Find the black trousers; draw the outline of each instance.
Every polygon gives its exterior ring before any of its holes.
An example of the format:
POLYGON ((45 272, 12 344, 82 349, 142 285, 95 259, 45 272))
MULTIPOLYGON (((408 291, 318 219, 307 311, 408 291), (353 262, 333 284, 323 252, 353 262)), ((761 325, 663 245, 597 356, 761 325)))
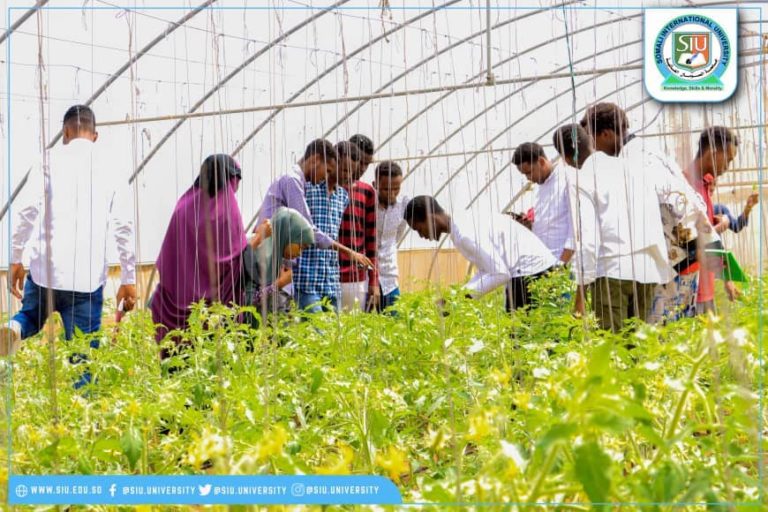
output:
POLYGON ((505 306, 507 313, 519 308, 532 305, 533 303, 529 287, 531 283, 546 275, 554 269, 550 268, 534 275, 516 277, 510 280, 506 287, 505 300, 505 306))

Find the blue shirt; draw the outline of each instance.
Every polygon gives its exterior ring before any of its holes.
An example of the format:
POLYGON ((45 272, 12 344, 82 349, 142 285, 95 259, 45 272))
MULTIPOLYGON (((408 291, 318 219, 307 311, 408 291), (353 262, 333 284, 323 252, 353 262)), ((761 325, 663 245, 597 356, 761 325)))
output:
POLYGON ((714 215, 721 215, 727 217, 729 220, 729 229, 734 232, 737 233, 743 229, 748 225, 748 219, 743 213, 737 218, 735 218, 726 206, 722 204, 715 204, 713 207, 714 211, 714 215))
MULTIPOLYGON (((339 298, 341 294, 340 279, 340 271, 338 254, 335 250, 312 247, 303 251, 293 275, 293 284, 296 291, 308 294, 315 294, 325 297, 334 297, 339 298)), ((337 240, 343 216, 349 202, 348 193, 338 185, 332 195, 328 193, 327 184, 323 182, 315 185, 307 181, 305 185, 306 200, 314 225, 333 240, 337 240)))

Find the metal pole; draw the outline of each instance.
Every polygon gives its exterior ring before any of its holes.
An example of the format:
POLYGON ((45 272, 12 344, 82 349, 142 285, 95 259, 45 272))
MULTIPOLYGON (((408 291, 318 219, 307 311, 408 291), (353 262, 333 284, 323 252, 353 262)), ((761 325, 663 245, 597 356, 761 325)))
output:
POLYGON ((33 7, 28 10, 7 30, 0 37, 0 45, 17 29, 33 14, 40 8, 47 4, 49 0, 38 0, 33 7))

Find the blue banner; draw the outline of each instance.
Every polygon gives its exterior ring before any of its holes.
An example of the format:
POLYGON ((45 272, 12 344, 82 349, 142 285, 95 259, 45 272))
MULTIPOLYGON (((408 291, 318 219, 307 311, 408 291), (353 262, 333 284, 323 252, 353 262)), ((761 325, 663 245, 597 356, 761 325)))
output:
POLYGON ((28 476, 12 475, 9 479, 9 503, 14 505, 49 504, 106 504, 110 505, 167 504, 179 505, 190 504, 288 504, 402 504, 402 499, 399 491, 392 481, 380 476, 364 476, 262 475, 255 476, 227 475, 204 476, 196 475, 156 475, 150 476, 136 475, 70 475, 28 476))

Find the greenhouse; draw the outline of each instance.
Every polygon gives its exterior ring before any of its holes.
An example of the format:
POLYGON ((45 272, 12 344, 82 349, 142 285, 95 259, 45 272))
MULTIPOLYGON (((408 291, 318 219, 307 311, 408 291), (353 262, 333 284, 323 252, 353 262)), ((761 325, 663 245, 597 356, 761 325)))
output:
POLYGON ((216 1, 145 2, 3 1, 2 162, 0 228, 0 374, 3 391, 1 492, 4 508, 44 510, 227 510, 382 509, 385 503, 426 510, 760 510, 766 508, 763 305, 766 295, 765 127, 768 3, 747 1, 460 0, 216 1), (239 485, 252 476, 383 477, 393 484, 398 500, 389 502, 369 486, 354 487, 362 496, 332 497, 324 482, 313 496, 239 485), (189 495, 154 497, 109 477, 195 476, 189 495), (38 490, 21 477, 100 477, 89 493, 38 490))

